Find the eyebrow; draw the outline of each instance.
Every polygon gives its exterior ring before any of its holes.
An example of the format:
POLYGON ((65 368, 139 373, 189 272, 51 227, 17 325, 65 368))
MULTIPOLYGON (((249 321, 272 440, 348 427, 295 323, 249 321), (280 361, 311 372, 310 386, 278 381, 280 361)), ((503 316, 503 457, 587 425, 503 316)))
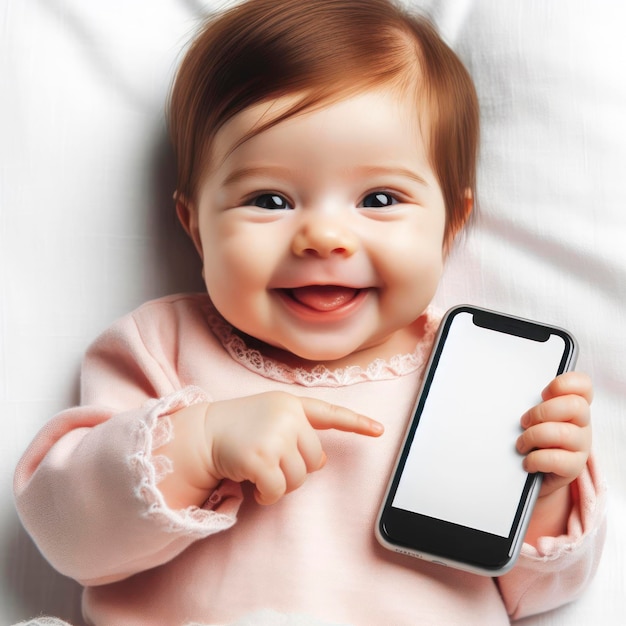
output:
POLYGON ((228 186, 236 183, 243 179, 253 176, 270 175, 282 177, 287 177, 290 169, 279 166, 273 166, 265 165, 263 166, 256 166, 238 168, 229 174, 224 181, 224 186, 228 186))
POLYGON ((377 176, 394 175, 411 179, 421 185, 425 186, 429 185, 426 179, 416 172, 408 168, 392 166, 368 166, 357 169, 368 176, 377 176))
MULTIPOLYGON (((224 186, 229 186, 235 184, 245 178, 253 176, 271 175, 286 178, 290 175, 290 171, 288 167, 265 165, 263 166, 254 166, 238 168, 229 174, 224 181, 224 186)), ((407 178, 424 186, 429 186, 427 180, 416 172, 407 168, 391 166, 364 166, 355 168, 353 171, 368 177, 373 176, 386 176, 393 175, 407 178)))

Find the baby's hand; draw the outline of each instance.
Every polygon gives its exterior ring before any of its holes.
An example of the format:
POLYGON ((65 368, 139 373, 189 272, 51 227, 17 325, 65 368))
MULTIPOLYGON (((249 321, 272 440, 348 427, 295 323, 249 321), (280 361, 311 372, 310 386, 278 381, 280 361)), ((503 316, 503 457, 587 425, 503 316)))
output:
POLYGON ((225 478, 238 482, 247 480, 255 484, 255 498, 261 504, 271 504, 303 484, 308 474, 322 468, 326 460, 316 429, 335 429, 370 436, 380 436, 384 430, 380 423, 345 408, 310 398, 303 398, 280 392, 271 392, 242 398, 215 402, 208 406, 204 420, 206 447, 206 472, 218 481, 225 478))
POLYGON ((521 419, 521 425, 525 429, 518 439, 517 448, 520 453, 527 455, 524 460, 524 469, 530 473, 543 472, 544 478, 540 496, 546 496, 567 485, 577 478, 585 467, 591 447, 590 405, 593 395, 592 381, 584 374, 576 372, 569 372, 554 379, 542 392, 542 402, 525 413, 521 419))

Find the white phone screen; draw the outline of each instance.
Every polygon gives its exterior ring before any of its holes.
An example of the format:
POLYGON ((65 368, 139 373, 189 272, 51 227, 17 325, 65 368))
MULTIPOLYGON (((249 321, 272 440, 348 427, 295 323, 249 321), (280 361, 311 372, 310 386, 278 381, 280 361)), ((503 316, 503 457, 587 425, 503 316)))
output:
POLYGON ((522 457, 515 449, 516 440, 521 432, 520 419, 523 413, 541 400, 540 392, 555 377, 566 346, 562 337, 553 333, 543 342, 475 326, 471 312, 461 312, 455 316, 436 370, 393 502, 394 507, 505 537, 509 535, 527 476, 522 467, 522 457))

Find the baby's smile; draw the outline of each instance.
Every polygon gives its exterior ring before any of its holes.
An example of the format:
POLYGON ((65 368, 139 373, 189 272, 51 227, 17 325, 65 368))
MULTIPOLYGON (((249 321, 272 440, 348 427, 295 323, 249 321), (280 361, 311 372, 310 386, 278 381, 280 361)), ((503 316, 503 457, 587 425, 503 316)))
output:
POLYGON ((311 285, 292 289, 285 290, 285 294, 304 306, 320 312, 329 311, 334 311, 349 303, 359 295, 361 289, 346 286, 330 285, 311 285))
POLYGON ((323 318, 328 320, 348 315, 354 312, 370 291, 369 289, 337 285, 309 285, 301 287, 275 290, 291 312, 301 317, 318 319, 323 318))

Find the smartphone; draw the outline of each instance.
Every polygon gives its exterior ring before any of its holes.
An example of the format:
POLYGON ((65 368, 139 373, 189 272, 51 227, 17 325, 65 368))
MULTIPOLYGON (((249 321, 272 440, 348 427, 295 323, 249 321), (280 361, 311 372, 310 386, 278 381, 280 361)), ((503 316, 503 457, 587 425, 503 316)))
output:
POLYGON ((449 310, 442 320, 410 423, 377 520, 376 535, 382 545, 391 550, 475 573, 492 576, 500 575, 512 568, 519 554, 541 483, 541 474, 528 474, 522 467, 523 456, 516 451, 516 440, 521 432, 520 419, 524 412, 541 401, 541 391, 556 376, 575 367, 577 344, 572 335, 563 329, 464 304, 449 310))

